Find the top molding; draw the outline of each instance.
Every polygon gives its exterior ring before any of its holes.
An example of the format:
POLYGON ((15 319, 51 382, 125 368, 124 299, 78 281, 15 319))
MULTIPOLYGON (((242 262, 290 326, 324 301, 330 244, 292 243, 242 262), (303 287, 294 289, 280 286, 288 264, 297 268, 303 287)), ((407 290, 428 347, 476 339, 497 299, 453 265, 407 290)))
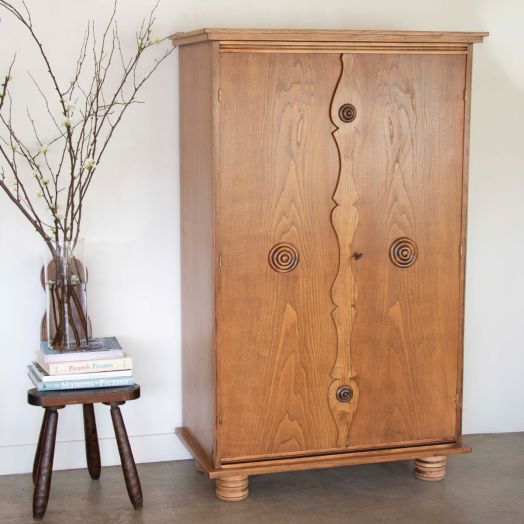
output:
POLYGON ((317 29, 313 30, 299 29, 237 29, 215 28, 205 28, 193 31, 176 33, 170 37, 174 45, 180 46, 205 41, 228 41, 240 42, 244 41, 269 42, 329 42, 356 43, 360 42, 377 43, 410 43, 429 44, 433 43, 448 44, 469 44, 482 42, 484 37, 488 36, 489 32, 449 32, 427 31, 345 30, 327 30, 317 29))

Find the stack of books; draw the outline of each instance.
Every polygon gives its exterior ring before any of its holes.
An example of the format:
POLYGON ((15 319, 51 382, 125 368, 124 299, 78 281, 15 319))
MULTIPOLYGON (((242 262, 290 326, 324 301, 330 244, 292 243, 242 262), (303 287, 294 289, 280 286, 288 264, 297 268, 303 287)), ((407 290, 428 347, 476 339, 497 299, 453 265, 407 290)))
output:
POLYGON ((40 351, 37 352, 36 359, 28 368, 28 375, 32 382, 39 391, 84 389, 128 386, 134 384, 132 358, 125 353, 115 337, 106 337, 90 339, 88 348, 66 352, 48 348, 48 341, 42 341, 40 351))

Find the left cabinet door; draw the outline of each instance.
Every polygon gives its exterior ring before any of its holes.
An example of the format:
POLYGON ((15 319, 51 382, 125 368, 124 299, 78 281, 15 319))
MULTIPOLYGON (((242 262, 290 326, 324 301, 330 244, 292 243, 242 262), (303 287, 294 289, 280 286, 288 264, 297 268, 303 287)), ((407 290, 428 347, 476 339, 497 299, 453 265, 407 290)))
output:
POLYGON ((338 243, 331 221, 334 188, 337 184, 339 168, 338 152, 331 134, 335 128, 329 117, 330 105, 340 73, 340 55, 336 54, 246 53, 222 53, 220 58, 219 151, 220 163, 217 190, 217 248, 220 252, 221 264, 217 274, 217 377, 218 401, 217 456, 224 461, 269 456, 284 456, 333 449, 337 442, 337 431, 328 400, 328 391, 337 350, 337 336, 332 316, 331 287, 338 271, 338 243))

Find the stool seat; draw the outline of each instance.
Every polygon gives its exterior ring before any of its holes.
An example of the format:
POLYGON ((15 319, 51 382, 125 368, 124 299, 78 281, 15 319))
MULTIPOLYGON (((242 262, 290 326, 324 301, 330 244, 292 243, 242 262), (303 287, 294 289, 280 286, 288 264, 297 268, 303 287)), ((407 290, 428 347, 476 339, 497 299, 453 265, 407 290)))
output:
POLYGON ((46 512, 50 491, 58 418, 58 411, 68 405, 81 404, 83 408, 84 428, 86 455, 88 470, 92 479, 99 479, 101 472, 101 464, 94 408, 94 403, 101 403, 109 405, 127 491, 134 508, 138 509, 142 507, 143 501, 141 486, 125 426, 119 406, 130 400, 134 400, 140 397, 140 386, 136 384, 131 386, 77 390, 51 391, 39 391, 35 388, 27 391, 28 404, 44 408, 44 415, 41 427, 33 468, 33 481, 35 485, 33 499, 33 518, 42 519, 46 512))
POLYGON ((110 388, 97 388, 82 390, 44 391, 39 391, 35 388, 28 390, 27 395, 27 400, 30 405, 43 407, 72 405, 74 404, 122 402, 134 400, 140 398, 140 387, 137 383, 131 386, 125 386, 110 388))

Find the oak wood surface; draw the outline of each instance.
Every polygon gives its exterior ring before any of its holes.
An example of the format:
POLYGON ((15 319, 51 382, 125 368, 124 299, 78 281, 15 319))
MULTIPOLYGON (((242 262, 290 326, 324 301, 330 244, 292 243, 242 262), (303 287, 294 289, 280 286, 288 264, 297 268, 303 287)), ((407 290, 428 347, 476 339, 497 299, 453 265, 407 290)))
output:
MULTIPOLYGON (((455 455, 470 453, 472 448, 463 442, 444 444, 435 444, 378 449, 374 450, 348 451, 331 454, 286 458, 268 459, 229 464, 223 464, 218 468, 213 468, 210 464, 202 465, 206 475, 212 479, 234 475, 243 474, 249 476, 270 473, 339 467, 359 464, 420 459, 426 457, 455 455)), ((199 452, 194 440, 184 428, 177 428, 177 434, 185 446, 195 459, 199 460, 199 452)))
POLYGON ((446 468, 447 458, 444 456, 435 456, 431 457, 419 458, 415 460, 415 468, 414 473, 417 479, 427 481, 437 481, 444 480, 446 473, 446 468))
POLYGON ((190 429, 186 427, 178 427, 175 431, 177 435, 184 445, 192 455, 194 457, 195 461, 199 463, 202 469, 206 473, 214 469, 214 464, 211 457, 208 456, 201 446, 199 442, 192 434, 190 429))
POLYGON ((189 428, 210 460, 215 446, 215 380, 214 341, 215 319, 214 296, 214 192, 213 173, 214 167, 213 144, 214 88, 214 51, 212 43, 202 43, 180 49, 180 162, 182 317, 182 366, 184 370, 182 381, 183 409, 183 425, 189 428))
POLYGON ((328 392, 329 405, 337 426, 337 448, 350 447, 349 432, 359 401, 359 382, 356 369, 352 360, 352 334, 358 305, 358 287, 351 262, 354 251, 353 241, 359 220, 359 211, 357 205, 359 197, 355 183, 354 170, 354 155, 358 142, 358 134, 354 131, 361 118, 359 107, 358 77, 353 70, 353 54, 343 54, 340 58, 338 83, 334 91, 330 109, 330 117, 336 129, 332 133, 336 146, 339 160, 339 173, 333 199, 336 205, 331 214, 331 222, 337 238, 338 248, 338 267, 331 289, 331 298, 335 307, 331 314, 335 324, 337 335, 337 351, 331 375, 334 380, 330 384, 328 392), (351 391, 351 400, 342 403, 337 396, 337 390, 344 387, 351 391), (342 108, 349 112, 347 120, 342 108))
POLYGON ((136 385, 111 388, 100 388, 76 390, 52 391, 44 391, 40 392, 35 388, 28 390, 27 397, 28 403, 35 406, 49 407, 93 403, 134 400, 140 397, 140 387, 137 383, 136 385))
POLYGON ((336 354, 336 331, 331 315, 333 306, 329 292, 338 269, 338 246, 330 219, 339 165, 337 151, 331 137, 334 127, 329 118, 329 104, 339 76, 339 57, 334 55, 267 55, 246 53, 221 55, 220 82, 220 188, 218 202, 221 265, 217 313, 217 363, 219 398, 218 456, 222 458, 334 447, 338 429, 326 401, 336 354), (276 272, 268 262, 268 254, 275 244, 290 243, 298 251, 299 261, 296 268, 286 273, 276 272))
POLYGON ((472 43, 480 41, 488 33, 364 31, 248 30, 207 29, 173 36, 180 50, 183 355, 183 426, 176 431, 207 475, 213 478, 379 461, 417 459, 471 451, 461 443, 463 300, 472 43), (357 118, 345 123, 337 110, 343 104, 354 104, 357 118))
POLYGON ((459 289, 465 63, 464 56, 380 55, 343 55, 348 71, 335 91, 335 74, 342 70, 339 58, 332 55, 264 55, 247 53, 221 56, 220 194, 217 206, 220 217, 220 278, 218 312, 219 455, 223 461, 291 452, 304 454, 315 450, 401 444, 406 441, 453 440, 459 432, 456 426, 457 362, 461 344, 459 338, 459 289), (278 242, 290 242, 301 254, 297 268, 284 275, 272 271, 265 254, 278 242), (391 242, 402 236, 412 237, 420 252, 418 261, 411 268, 395 268, 388 255, 391 242), (349 214, 337 225, 338 205, 329 224, 340 155, 340 182, 334 200, 347 203, 363 215, 353 237, 349 214), (342 125, 335 112, 344 99, 357 105, 356 121, 342 125), (335 392, 343 383, 352 387, 354 399, 346 404, 336 401, 335 392), (325 139, 334 128, 324 114, 333 92, 335 96, 331 118, 337 127, 334 145, 325 139), (361 408, 356 409, 360 381, 367 391, 361 408), (332 288, 335 324, 329 316, 333 305, 326 301, 326 291, 332 288), (365 253, 359 261, 350 258, 352 251, 365 253), (357 315, 354 332, 350 321, 355 311, 357 315), (329 373, 336 380, 327 385, 329 373))
POLYGON ((464 56, 400 55, 354 55, 351 69, 354 85, 348 92, 348 98, 357 97, 359 120, 352 123, 357 142, 352 157, 358 201, 359 222, 352 245, 354 251, 364 253, 360 260, 351 260, 359 293, 356 305, 357 314, 352 337, 352 356, 361 392, 357 411, 350 429, 349 440, 353 445, 435 438, 452 439, 459 433, 456 426, 457 360, 461 345, 458 329, 461 312, 459 308, 464 98, 466 64, 464 56), (390 245, 400 237, 408 237, 417 245, 418 257, 411 267, 398 267, 393 264, 389 252, 390 245))
POLYGON ((368 42, 372 41, 379 42, 431 42, 450 43, 463 42, 467 43, 482 42, 484 37, 488 36, 488 32, 420 31, 357 30, 289 29, 238 29, 216 28, 204 28, 194 31, 174 33, 171 38, 175 45, 189 44, 205 40, 241 40, 270 41, 274 40, 285 41, 341 41, 368 42))
POLYGON ((459 296, 459 349, 457 357, 457 416, 456 427, 458 436, 462 435, 462 414, 463 392, 463 370, 464 354, 463 349, 464 331, 465 291, 465 281, 467 242, 467 217, 468 195, 469 163, 470 137, 471 98, 472 78, 473 45, 469 43, 466 61, 466 65, 464 116, 463 136, 462 197, 461 234, 461 248, 459 296))
POLYGON ((216 496, 221 500, 231 502, 241 501, 247 498, 249 494, 248 484, 249 485, 248 477, 244 475, 233 475, 231 476, 216 479, 216 496))

